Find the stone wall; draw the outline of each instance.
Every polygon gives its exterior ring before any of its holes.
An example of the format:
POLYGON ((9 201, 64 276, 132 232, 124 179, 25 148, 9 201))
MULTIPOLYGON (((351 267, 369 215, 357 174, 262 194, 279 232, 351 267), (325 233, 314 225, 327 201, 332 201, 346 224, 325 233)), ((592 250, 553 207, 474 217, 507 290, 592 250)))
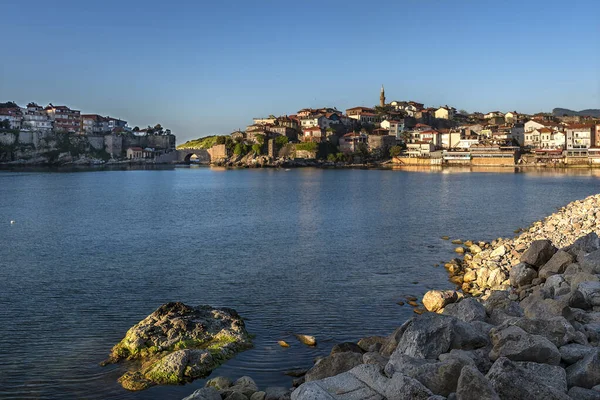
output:
POLYGON ((392 161, 394 164, 422 166, 427 165, 427 166, 432 165, 441 165, 443 159, 439 158, 428 158, 406 157, 394 157, 392 161))
POLYGON ((98 150, 103 150, 105 147, 105 143, 104 136, 94 135, 88 135, 87 138, 89 144, 93 149, 98 150))
POLYGON ((209 152, 211 162, 215 162, 216 161, 225 159, 229 157, 229 153, 227 148, 225 144, 221 144, 219 145, 215 145, 208 149, 208 154, 209 152))
POLYGON ((15 143, 17 137, 18 136, 12 133, 0 133, 0 144, 7 145, 11 145, 15 143))
POLYGON ((107 153, 114 157, 121 157, 123 150, 123 136, 113 135, 105 135, 104 138, 104 143, 105 149, 107 153))
POLYGON ((515 162, 514 158, 510 157, 473 157, 471 161, 471 165, 480 166, 514 166, 515 162))

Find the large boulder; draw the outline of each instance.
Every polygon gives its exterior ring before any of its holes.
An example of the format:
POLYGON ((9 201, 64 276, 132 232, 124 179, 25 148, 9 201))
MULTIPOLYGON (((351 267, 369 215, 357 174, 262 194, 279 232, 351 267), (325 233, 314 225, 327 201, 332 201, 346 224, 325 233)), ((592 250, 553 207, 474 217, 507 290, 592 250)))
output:
POLYGON ((451 290, 429 290, 423 297, 422 301, 424 306, 428 311, 432 312, 436 312, 444 308, 448 304, 456 302, 458 299, 458 292, 451 290))
POLYGON ((537 240, 532 242, 529 248, 525 251, 521 257, 520 261, 530 265, 537 269, 543 265, 551 259, 551 258, 557 251, 556 247, 553 246, 551 240, 537 240))
POLYGON ((593 252, 600 249, 600 239, 596 233, 593 232, 579 238, 571 245, 564 249, 567 251, 575 257, 576 257, 579 262, 585 255, 593 252))
POLYGON ((194 392, 189 396, 186 397, 182 400, 221 400, 221 397, 218 391, 213 387, 204 387, 206 388, 199 389, 194 392))
POLYGON ((475 328, 469 324, 449 316, 431 313, 427 313, 411 321, 404 332, 398 343, 395 353, 405 354, 413 357, 435 359, 441 354, 445 353, 453 349, 463 349, 468 350, 482 347, 489 343, 488 338, 475 328))
POLYGON ((499 357, 494 363, 486 376, 494 389, 502 400, 542 399, 547 400, 571 400, 567 393, 567 386, 565 370, 557 366, 552 366, 545 364, 538 364, 530 362, 515 362, 503 357, 499 357))
MULTIPOLYGON (((577 302, 580 306, 576 308, 582 308, 584 309, 591 308, 595 306, 600 306, 600 282, 596 281, 586 281, 579 283, 576 291, 572 294, 572 298, 578 298, 581 303, 577 302)), ((570 304, 575 302, 570 299, 570 304)))
POLYGON ((474 365, 473 360, 469 359, 450 358, 440 361, 421 359, 394 353, 385 368, 385 372, 389 377, 397 373, 416 379, 435 394, 447 396, 451 393, 455 392, 457 387, 460 371, 464 365, 474 365))
POLYGON ((472 366, 467 365, 462 368, 458 382, 456 394, 457 400, 500 400, 500 398, 492 386, 490 381, 476 368, 472 366))
POLYGON ((591 270, 595 273, 600 273, 600 250, 596 250, 596 251, 590 253, 583 256, 581 260, 579 260, 580 263, 583 268, 587 268, 591 270))
POLYGON ((532 280, 536 278, 538 275, 537 271, 526 263, 519 263, 511 268, 509 275, 510 282, 512 286, 516 287, 520 287, 525 286, 531 284, 532 280))
POLYGON ((491 337, 493 347, 490 353, 490 359, 495 360, 501 357, 505 357, 515 361, 530 361, 540 363, 546 363, 554 365, 558 365, 561 358, 560 353, 555 345, 543 336, 529 334, 522 329, 516 326, 509 326, 502 329, 496 329, 492 330, 491 337))
POLYGON ((412 323, 416 318, 416 317, 407 320, 399 327, 395 329, 395 330, 391 335, 386 338, 381 347, 380 352, 383 356, 388 357, 395 351, 405 331, 412 323))
POLYGON ((360 365, 347 372, 328 378, 307 382, 299 386, 291 395, 291 400, 357 400, 361 399, 378 400, 427 400, 434 394, 415 379, 399 374, 394 374, 390 379, 381 373, 381 369, 374 365, 360 365))
POLYGON ((572 325, 563 317, 555 317, 547 319, 516 318, 508 321, 496 329, 499 330, 509 326, 516 326, 522 329, 529 334, 543 336, 558 347, 562 346, 576 339, 576 332, 572 325))
POLYGON ((444 309, 443 314, 452 316, 465 322, 481 321, 485 321, 487 318, 486 312, 484 306, 479 301, 474 298, 464 298, 458 302, 447 305, 444 309))
POLYGON ((474 350, 461 350, 453 349, 448 353, 442 354, 438 357, 440 361, 445 361, 451 359, 456 359, 461 360, 463 365, 474 365, 480 372, 484 374, 488 372, 491 367, 492 363, 489 358, 490 347, 487 347, 474 350))
POLYGON ((567 266, 571 264, 574 260, 573 256, 567 252, 562 250, 558 250, 551 258, 550 260, 539 269, 539 277, 546 280, 549 276, 557 274, 562 274, 565 270, 567 266))
POLYGON ((220 390, 221 396, 225 399, 231 396, 239 397, 243 396, 249 398, 258 391, 258 387, 252 378, 246 376, 237 379, 230 387, 220 390))
POLYGON ((571 343, 563 346, 558 349, 561 354, 561 361, 567 365, 571 365, 577 362, 582 359, 589 354, 598 350, 594 347, 584 345, 575 343, 571 343))
POLYGON ((342 353, 336 353, 323 358, 308 371, 305 376, 306 382, 323 379, 329 377, 348 371, 358 365, 362 364, 362 354, 354 352, 344 352, 342 353))
POLYGON ((569 386, 577 386, 585 388, 591 388, 600 384, 600 355, 598 350, 588 353, 585 357, 566 369, 567 379, 569 386))
POLYGON ((568 395, 573 399, 580 400, 600 400, 600 392, 595 390, 578 387, 573 387, 568 391, 568 395))
POLYGON ((179 384, 208 375, 215 368, 238 352, 250 348, 252 343, 242 319, 234 310, 227 308, 213 308, 209 306, 192 307, 179 302, 164 304, 151 314, 128 330, 124 338, 113 348, 109 357, 103 364, 116 363, 125 360, 140 360, 129 364, 130 368, 119 380, 123 387, 129 390, 141 390, 156 384, 179 384))

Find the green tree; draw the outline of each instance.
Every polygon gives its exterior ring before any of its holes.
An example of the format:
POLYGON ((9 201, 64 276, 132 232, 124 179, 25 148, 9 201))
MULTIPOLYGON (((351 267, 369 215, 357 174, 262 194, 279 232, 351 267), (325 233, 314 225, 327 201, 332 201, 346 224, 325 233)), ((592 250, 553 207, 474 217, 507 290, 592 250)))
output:
POLYGON ((240 156, 246 155, 248 152, 248 146, 242 143, 237 143, 234 148, 234 154, 240 156))
POLYGON ((224 144, 226 144, 226 137, 224 136, 218 136, 217 135, 215 144, 219 145, 224 144))
POLYGON ((133 128, 133 132, 139 132, 140 130, 139 126, 136 126, 133 128))
POLYGON ((280 136, 279 136, 275 139, 275 143, 279 146, 283 146, 287 144, 289 141, 288 137, 283 135, 280 136))
POLYGON ((11 128, 10 121, 7 119, 5 119, 0 121, 0 129, 2 129, 7 130, 11 128))
POLYGON ((257 143, 252 146, 252 150, 256 155, 260 155, 262 150, 262 145, 257 143))
POLYGON ((262 146, 264 144, 265 140, 265 135, 261 134, 256 134, 255 137, 256 142, 262 146))
POLYGON ((336 154, 331 153, 327 156, 327 160, 331 162, 336 162, 337 160, 336 154))
POLYGON ((358 146, 358 152, 363 156, 368 156, 369 154, 368 148, 366 143, 359 143, 358 146))
POLYGON ((402 147, 400 146, 392 146, 390 149, 390 156, 392 157, 396 157, 400 155, 402 151, 402 147))

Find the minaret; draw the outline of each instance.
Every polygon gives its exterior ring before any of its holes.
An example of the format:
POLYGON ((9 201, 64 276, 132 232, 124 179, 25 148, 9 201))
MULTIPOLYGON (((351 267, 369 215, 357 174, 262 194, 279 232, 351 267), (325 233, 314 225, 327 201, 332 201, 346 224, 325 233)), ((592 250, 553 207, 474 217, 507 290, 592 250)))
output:
POLYGON ((380 107, 384 107, 385 105, 385 92, 383 84, 382 84, 380 96, 380 107))

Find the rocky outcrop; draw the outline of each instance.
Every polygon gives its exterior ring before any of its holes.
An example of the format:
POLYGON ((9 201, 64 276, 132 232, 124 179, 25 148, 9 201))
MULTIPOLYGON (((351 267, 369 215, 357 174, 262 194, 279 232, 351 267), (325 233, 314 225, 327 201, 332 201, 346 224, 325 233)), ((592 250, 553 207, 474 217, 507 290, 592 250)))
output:
POLYGON ((215 368, 238 352, 250 348, 252 344, 242 319, 234 310, 225 308, 216 309, 209 306, 190 307, 182 303, 169 303, 163 305, 147 317, 128 330, 125 336, 112 350, 108 358, 102 365, 124 361, 128 361, 129 369, 119 380, 123 387, 129 390, 141 390, 156 384, 177 384, 206 376, 215 368))
POLYGON ((378 351, 364 354, 362 364, 338 375, 305 383, 292 393, 292 399, 343 399, 358 398, 381 399, 437 398, 474 399, 582 399, 598 397, 600 385, 600 241, 596 233, 596 214, 600 220, 600 195, 571 204, 512 240, 499 239, 491 243, 473 244, 465 248, 478 247, 475 252, 468 252, 463 260, 454 260, 446 264, 447 269, 470 279, 461 285, 464 293, 431 290, 422 301, 430 312, 412 318, 394 331, 381 345, 378 351), (404 392, 396 387, 402 382, 404 392))

